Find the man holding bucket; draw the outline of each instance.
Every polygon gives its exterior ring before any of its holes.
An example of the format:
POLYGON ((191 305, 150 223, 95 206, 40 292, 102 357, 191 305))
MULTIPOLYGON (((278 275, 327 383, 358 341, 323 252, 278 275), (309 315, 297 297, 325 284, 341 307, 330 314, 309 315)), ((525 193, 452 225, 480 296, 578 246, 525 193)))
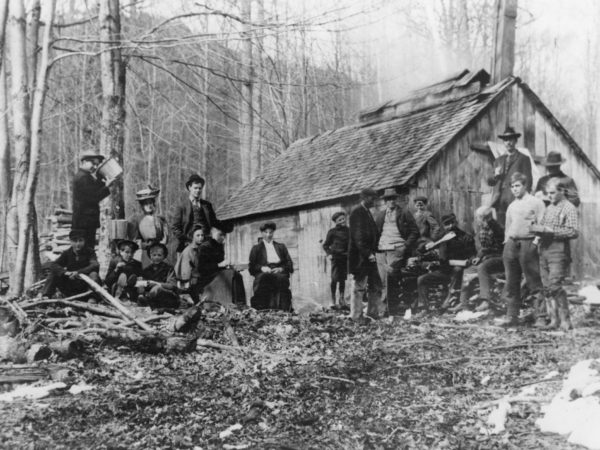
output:
POLYGON ((78 171, 73 178, 73 203, 72 229, 82 230, 86 244, 89 248, 94 248, 96 240, 96 230, 100 227, 99 214, 99 202, 110 194, 109 187, 116 178, 116 176, 103 180, 96 176, 96 171, 105 157, 90 150, 83 152, 80 157, 80 166, 78 171))

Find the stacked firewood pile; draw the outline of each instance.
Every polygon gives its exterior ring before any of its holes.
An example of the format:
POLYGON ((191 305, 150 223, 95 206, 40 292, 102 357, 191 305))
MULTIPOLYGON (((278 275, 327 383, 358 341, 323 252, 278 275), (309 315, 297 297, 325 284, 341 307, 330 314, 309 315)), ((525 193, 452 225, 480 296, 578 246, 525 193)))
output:
POLYGON ((72 211, 60 207, 56 207, 53 214, 47 217, 50 227, 50 232, 48 233, 40 234, 40 248, 46 257, 43 259, 54 259, 70 246, 69 233, 71 229, 72 217, 72 211))

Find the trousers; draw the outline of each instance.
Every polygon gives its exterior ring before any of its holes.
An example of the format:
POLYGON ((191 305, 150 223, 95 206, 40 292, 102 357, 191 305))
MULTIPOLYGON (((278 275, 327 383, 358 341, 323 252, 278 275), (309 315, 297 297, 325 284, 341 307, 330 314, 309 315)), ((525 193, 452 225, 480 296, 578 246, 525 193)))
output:
POLYGON ((350 315, 352 319, 359 319, 363 313, 362 301, 366 293, 368 301, 367 315, 374 318, 378 318, 381 310, 383 309, 381 302, 382 292, 383 288, 381 279, 377 267, 377 263, 373 262, 369 262, 361 272, 354 274, 354 287, 351 298, 350 315))
POLYGON ((506 283, 504 295, 507 303, 507 316, 514 318, 518 317, 521 305, 521 296, 520 287, 523 274, 527 285, 532 294, 538 294, 543 288, 540 272, 538 249, 531 239, 522 240, 508 239, 505 244, 502 257, 506 276, 506 283))

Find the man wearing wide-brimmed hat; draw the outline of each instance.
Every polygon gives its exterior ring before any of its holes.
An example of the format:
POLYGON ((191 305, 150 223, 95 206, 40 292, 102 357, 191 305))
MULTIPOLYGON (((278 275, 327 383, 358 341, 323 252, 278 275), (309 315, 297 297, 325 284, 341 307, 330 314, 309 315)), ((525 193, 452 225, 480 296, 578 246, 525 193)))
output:
POLYGON ((389 287, 398 283, 402 267, 412 252, 419 237, 419 230, 413 216, 410 212, 399 205, 399 196, 395 189, 389 188, 384 191, 383 198, 386 205, 385 210, 376 215, 375 219, 380 235, 376 257, 380 277, 382 281, 383 288, 381 309, 378 313, 384 314, 389 307, 389 287))
POLYGON ((80 166, 78 171, 73 178, 72 189, 73 196, 72 205, 73 214, 72 217, 72 228, 82 230, 84 234, 86 245, 94 248, 96 240, 96 231, 100 225, 99 215, 100 217, 99 203, 110 194, 109 186, 115 179, 102 180, 96 177, 95 173, 98 167, 105 158, 101 155, 92 150, 86 150, 80 154, 80 166))
POLYGON ((550 151, 544 160, 541 164, 546 167, 547 175, 540 178, 535 189, 535 195, 543 199, 547 207, 550 203, 551 200, 547 199, 546 186, 547 182, 552 178, 556 178, 560 179, 561 183, 564 187, 564 194, 566 199, 571 202, 574 206, 578 207, 580 203, 580 199, 578 194, 578 190, 574 180, 563 172, 559 167, 566 161, 559 152, 554 151, 550 151))
POLYGON ((188 179, 185 185, 189 195, 175 210, 170 220, 171 230, 175 238, 179 240, 179 244, 177 248, 177 252, 182 252, 186 245, 192 242, 192 233, 195 228, 202 227, 204 231, 205 236, 208 236, 212 227, 217 227, 226 232, 232 231, 232 227, 225 224, 217 219, 213 206, 209 201, 202 199, 202 193, 205 183, 205 179, 197 174, 192 174, 188 179))
POLYGON ((503 141, 508 153, 498 157, 494 162, 494 175, 488 178, 488 184, 494 187, 491 206, 495 208, 497 212, 498 222, 504 226, 506 209, 513 199, 510 186, 510 179, 512 175, 517 172, 523 174, 528 178, 528 182, 526 186, 527 191, 531 191, 532 177, 532 168, 531 161, 527 155, 518 151, 516 145, 517 141, 521 134, 516 132, 512 127, 507 126, 504 132, 497 136, 503 141))

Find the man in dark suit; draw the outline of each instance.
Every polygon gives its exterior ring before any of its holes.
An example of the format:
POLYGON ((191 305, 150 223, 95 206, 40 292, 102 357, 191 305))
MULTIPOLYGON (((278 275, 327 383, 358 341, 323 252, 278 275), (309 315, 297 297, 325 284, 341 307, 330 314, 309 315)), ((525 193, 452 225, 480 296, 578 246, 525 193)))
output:
POLYGON ((541 164, 546 167, 547 174, 539 179, 535 191, 535 195, 543 200, 547 207, 550 203, 549 197, 547 199, 546 185, 551 178, 559 178, 565 187, 565 192, 566 199, 570 201, 575 207, 579 206, 581 202, 576 184, 573 179, 564 173, 560 168, 561 165, 566 162, 566 161, 559 152, 554 151, 550 151, 545 159, 541 164))
POLYGON ((173 234, 179 242, 176 252, 182 252, 185 247, 192 241, 192 233, 195 228, 202 227, 206 236, 208 236, 212 227, 217 227, 226 232, 230 232, 232 228, 227 226, 217 219, 213 207, 211 203, 201 198, 203 188, 205 184, 204 178, 197 174, 192 174, 186 182, 186 187, 189 193, 189 198, 177 207, 171 217, 170 223, 173 234))
POLYGON ((273 236, 276 229, 275 223, 269 221, 261 226, 262 240, 251 249, 249 260, 249 273, 255 277, 253 287, 254 294, 251 300, 252 307, 259 309, 280 309, 286 311, 291 311, 291 295, 289 278, 293 271, 293 263, 285 245, 274 241, 273 236))
POLYGON ((380 315, 385 313, 388 308, 388 303, 390 296, 389 287, 398 284, 402 266, 413 250, 419 236, 419 229, 413 216, 410 212, 399 205, 399 196, 394 188, 385 189, 383 197, 386 204, 386 209, 375 216, 375 221, 377 225, 379 236, 378 251, 376 256, 379 273, 382 282, 383 290, 380 315))
POLYGON ((104 156, 97 154, 93 151, 85 151, 80 156, 80 168, 73 178, 72 189, 73 196, 72 205, 73 214, 72 219, 72 229, 77 229, 82 231, 86 245, 93 249, 96 241, 96 231, 100 225, 99 215, 100 217, 99 202, 110 194, 109 186, 115 179, 101 180, 93 175, 104 158, 104 156))
POLYGON ((521 134, 516 132, 512 127, 507 126, 504 132, 498 136, 504 143, 508 152, 494 160, 494 175, 488 179, 488 184, 494 187, 491 206, 495 208, 497 212, 498 222, 504 227, 506 210, 514 198, 511 191, 510 184, 510 179, 513 174, 518 172, 526 175, 528 180, 527 191, 531 191, 532 169, 530 158, 517 150, 516 145, 517 141, 521 134))
POLYGON ((378 318, 381 307, 382 283, 377 267, 376 254, 378 248, 379 234, 377 226, 369 208, 373 207, 378 196, 375 190, 367 188, 360 192, 360 204, 351 211, 349 218, 350 235, 348 257, 349 272, 354 276, 354 289, 351 300, 351 310, 350 315, 352 319, 357 320, 362 317, 362 300, 368 291, 368 306, 367 315, 373 318, 378 318))

